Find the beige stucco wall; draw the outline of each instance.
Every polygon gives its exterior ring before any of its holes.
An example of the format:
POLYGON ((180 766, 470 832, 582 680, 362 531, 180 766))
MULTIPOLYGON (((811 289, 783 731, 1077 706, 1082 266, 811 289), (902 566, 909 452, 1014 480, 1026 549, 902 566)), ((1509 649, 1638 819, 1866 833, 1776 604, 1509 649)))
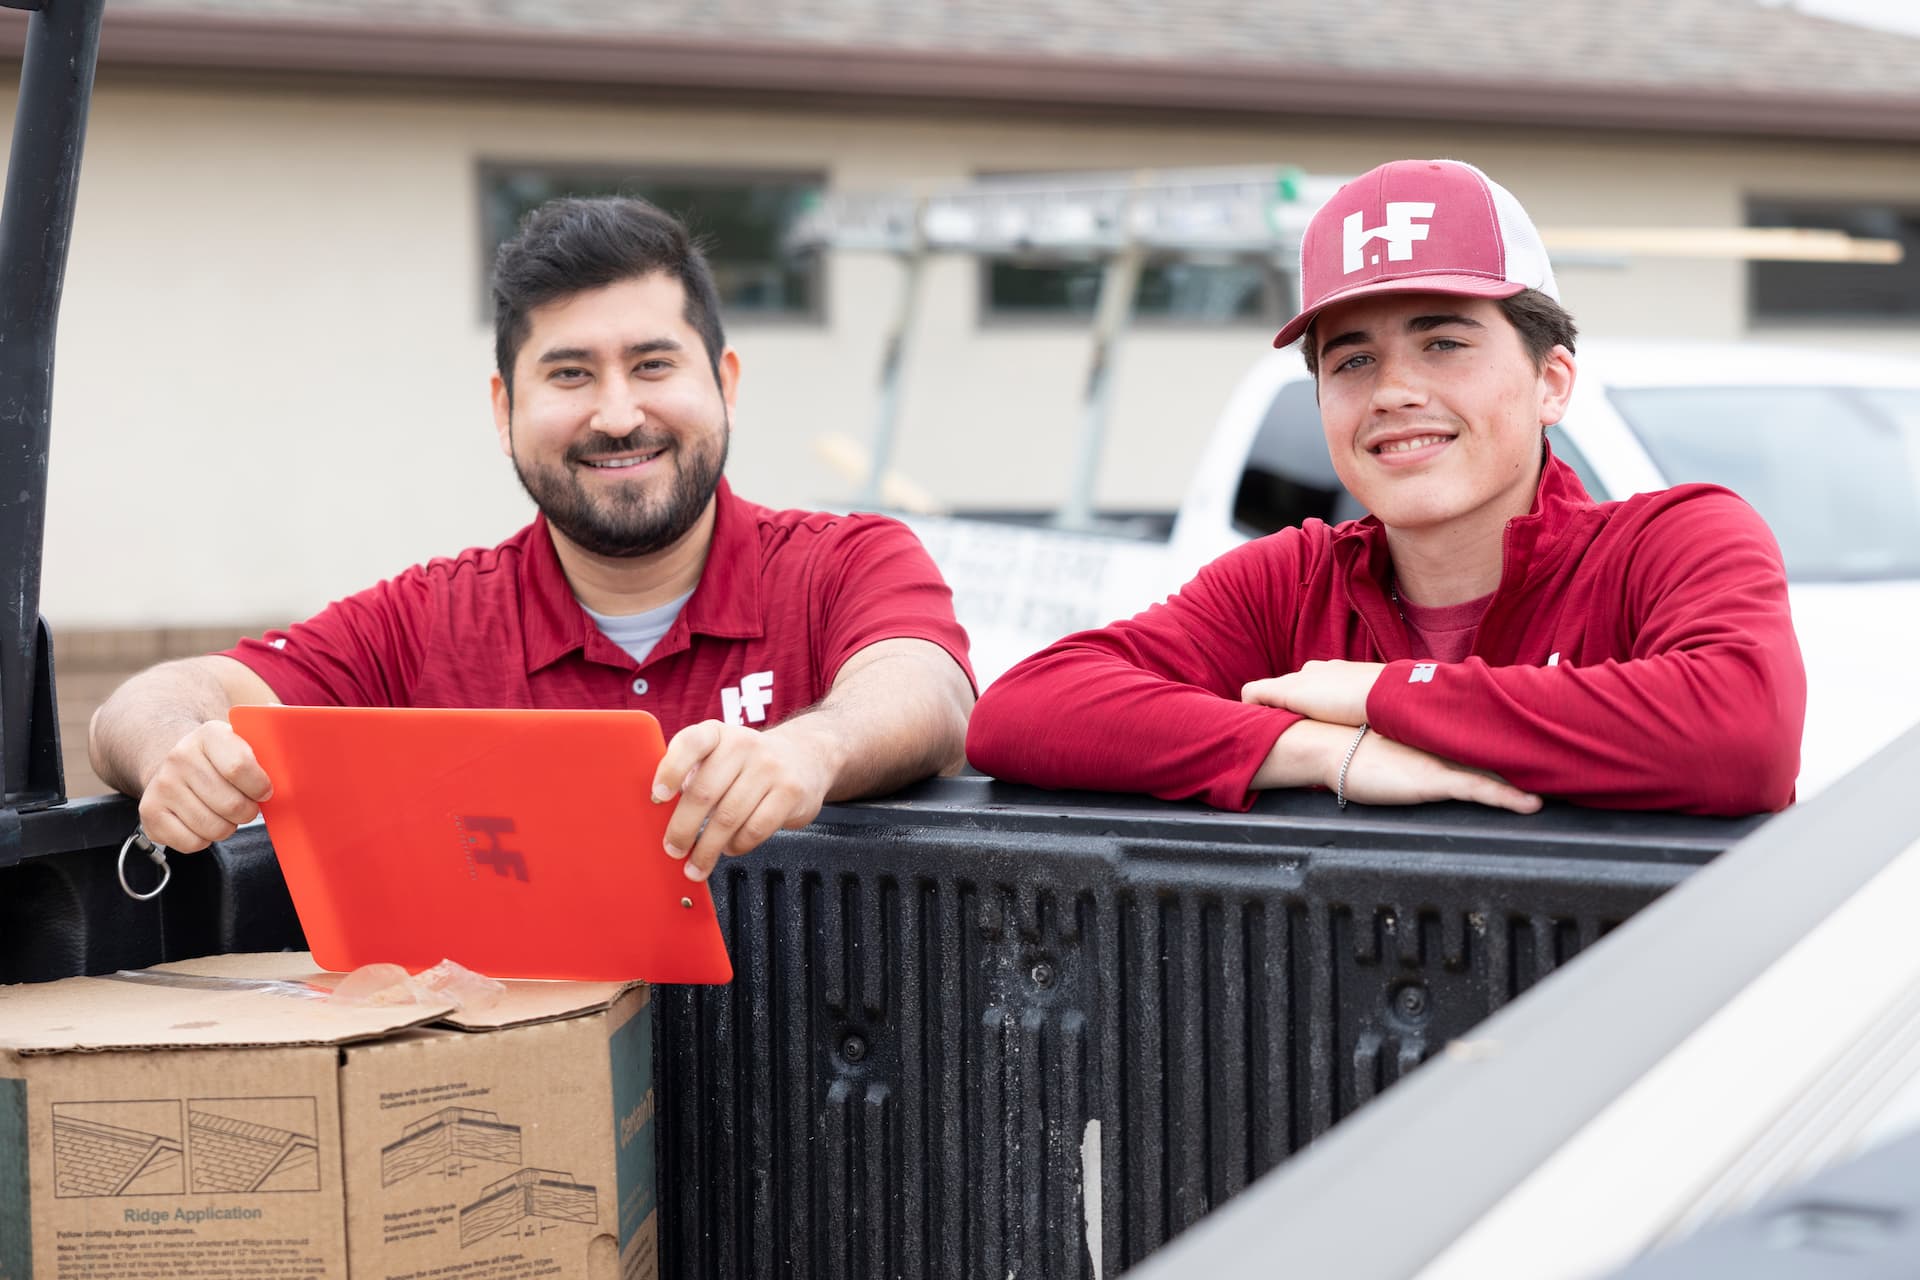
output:
MULTIPOLYGON (((986 170, 1289 162, 1313 171, 1351 172, 1402 154, 1447 154, 1475 160, 1513 188, 1542 224, 1738 225, 1747 191, 1920 199, 1918 149, 1675 138, 1578 142, 1522 131, 1325 123, 1152 125, 1054 117, 985 118, 779 112, 338 90, 199 87, 108 72, 96 98, 60 336, 43 608, 62 627, 173 624, 297 616, 417 560, 504 537, 530 510, 495 447, 485 392, 491 337, 481 318, 477 165, 484 159, 819 169, 840 187, 933 186, 986 170)), ((899 468, 956 505, 1048 505, 1064 493, 1089 344, 1073 326, 981 326, 973 266, 953 259, 930 271, 908 377, 899 468)), ((747 370, 730 474, 742 493, 776 504, 834 503, 853 490, 813 449, 825 432, 867 438, 881 341, 898 277, 890 262, 847 258, 830 266, 825 325, 732 325, 747 370)), ((1264 330, 1138 328, 1120 350, 1102 502, 1171 506, 1233 381, 1268 341, 1264 330)), ((1744 336, 1744 268, 1728 263, 1666 262, 1562 271, 1563 292, 1589 335, 1744 336)), ((1920 330, 1790 334, 1920 354, 1920 330)))

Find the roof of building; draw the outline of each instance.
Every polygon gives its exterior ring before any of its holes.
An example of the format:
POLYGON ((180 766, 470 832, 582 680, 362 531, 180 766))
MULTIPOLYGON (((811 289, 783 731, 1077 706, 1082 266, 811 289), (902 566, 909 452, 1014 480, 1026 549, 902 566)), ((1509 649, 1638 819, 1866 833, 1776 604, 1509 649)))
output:
MULTIPOLYGON (((102 64, 670 89, 1128 108, 1302 113, 1920 140, 1920 39, 1810 15, 1774 0, 1376 0, 1359 9, 1347 0, 726 0, 113 0, 103 26, 102 64)), ((16 17, 0 34, 17 47, 22 24, 16 17)))

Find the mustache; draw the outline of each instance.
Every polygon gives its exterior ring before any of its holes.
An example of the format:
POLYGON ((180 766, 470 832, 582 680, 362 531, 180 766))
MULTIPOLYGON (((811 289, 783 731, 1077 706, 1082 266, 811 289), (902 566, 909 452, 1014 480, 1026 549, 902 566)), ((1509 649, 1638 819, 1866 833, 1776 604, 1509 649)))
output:
POLYGON ((600 439, 573 445, 566 451, 565 458, 568 462, 584 462, 636 452, 651 452, 664 450, 673 447, 673 437, 648 433, 645 429, 639 429, 620 439, 600 439))

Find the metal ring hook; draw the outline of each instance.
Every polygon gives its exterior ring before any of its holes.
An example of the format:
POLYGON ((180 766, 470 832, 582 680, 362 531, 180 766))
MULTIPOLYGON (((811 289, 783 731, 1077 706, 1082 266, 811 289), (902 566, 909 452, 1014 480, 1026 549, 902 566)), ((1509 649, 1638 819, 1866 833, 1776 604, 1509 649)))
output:
POLYGON ((140 827, 136 826, 135 830, 123 843, 118 856, 117 871, 121 887, 128 896, 137 901, 148 901, 158 896, 170 884, 171 868, 166 858, 167 847, 153 843, 140 827), (161 868, 163 873, 159 883, 148 892, 136 892, 128 882, 126 872, 126 860, 129 849, 137 846, 145 852, 148 859, 161 868))

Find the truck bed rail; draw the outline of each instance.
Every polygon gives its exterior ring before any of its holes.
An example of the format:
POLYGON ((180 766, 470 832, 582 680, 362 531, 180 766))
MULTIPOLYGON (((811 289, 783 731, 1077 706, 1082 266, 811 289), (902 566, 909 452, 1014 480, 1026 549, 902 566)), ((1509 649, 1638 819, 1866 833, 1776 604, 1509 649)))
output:
POLYGON ((1564 809, 1527 819, 1467 806, 1337 812, 1324 795, 1275 795, 1248 816, 1133 799, 1053 794, 976 779, 935 781, 886 802, 831 807, 812 829, 784 835, 714 877, 714 894, 738 973, 732 987, 664 989, 659 1004, 665 1273, 687 1279, 730 1276, 1091 1277, 1118 1273, 1223 1202, 1647 904, 1757 824, 1564 809))
MULTIPOLYGON (((827 807, 819 822, 722 867, 712 886, 737 973, 731 987, 661 987, 657 1001, 663 1274, 679 1277, 1108 1277, 1140 1260, 1587 948, 1758 824, 1553 808, 1528 818, 1462 805, 1337 811, 1324 794, 1272 794, 1247 816, 1126 797, 1050 793, 971 778, 932 781, 883 801, 827 807)), ((0 872, 0 981, 41 980, 226 951, 300 947, 302 938, 263 827, 246 828, 208 853, 173 857, 176 880, 154 903, 132 902, 115 881, 114 855, 135 817, 131 802, 112 797, 34 816, 45 843, 0 872)))

